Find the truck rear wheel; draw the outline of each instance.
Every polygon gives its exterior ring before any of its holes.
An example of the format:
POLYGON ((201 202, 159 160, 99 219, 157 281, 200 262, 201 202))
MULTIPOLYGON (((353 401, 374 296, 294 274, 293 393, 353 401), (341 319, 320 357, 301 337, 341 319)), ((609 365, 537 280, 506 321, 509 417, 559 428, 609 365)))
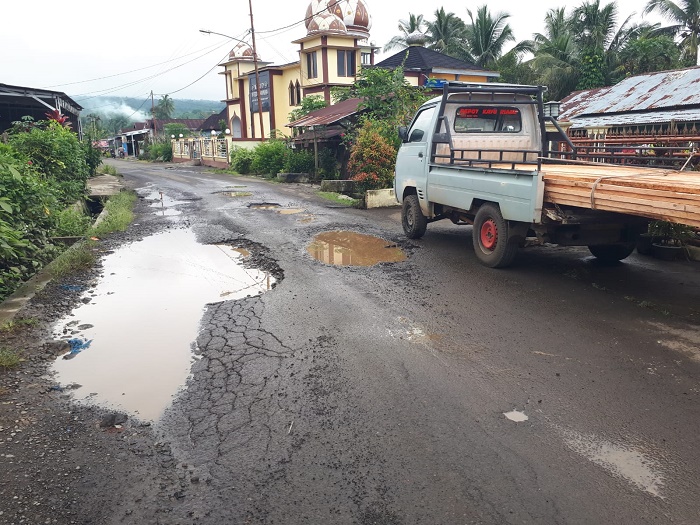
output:
POLYGON ((603 262, 611 263, 613 262, 617 262, 626 258, 635 250, 635 243, 625 243, 623 244, 595 245, 588 246, 590 253, 603 262))
POLYGON ((483 265, 493 268, 502 268, 510 265, 517 254, 518 244, 510 242, 509 225, 502 215, 498 207, 492 204, 484 204, 479 209, 475 217, 472 236, 473 244, 476 256, 483 265))
POLYGON ((411 239, 417 239, 423 236, 427 228, 427 219, 422 213, 417 195, 414 194, 406 196, 403 202, 402 213, 402 225, 406 236, 411 239))

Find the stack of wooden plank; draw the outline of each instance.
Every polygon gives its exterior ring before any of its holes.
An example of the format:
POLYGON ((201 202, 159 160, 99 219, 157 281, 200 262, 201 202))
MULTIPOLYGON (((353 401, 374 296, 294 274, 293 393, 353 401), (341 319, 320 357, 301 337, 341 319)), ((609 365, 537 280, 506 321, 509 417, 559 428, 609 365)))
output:
POLYGON ((621 213, 684 224, 700 228, 700 172, 663 170, 655 168, 584 164, 542 164, 542 171, 545 187, 545 202, 621 213))

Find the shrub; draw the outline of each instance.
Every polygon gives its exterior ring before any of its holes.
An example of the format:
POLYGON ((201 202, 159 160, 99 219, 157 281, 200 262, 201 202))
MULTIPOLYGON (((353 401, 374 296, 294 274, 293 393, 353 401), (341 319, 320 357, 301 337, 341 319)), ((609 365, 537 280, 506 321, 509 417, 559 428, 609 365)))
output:
POLYGON ((55 122, 49 122, 45 128, 33 127, 28 132, 14 133, 10 135, 9 144, 32 162, 32 166, 46 178, 55 181, 59 192, 59 198, 66 204, 72 203, 85 194, 85 184, 91 169, 86 160, 86 152, 75 133, 55 122))
POLYGON ((245 175, 251 173, 252 165, 255 155, 254 151, 246 148, 234 147, 232 150, 230 155, 231 159, 231 168, 237 173, 245 175))
POLYGON ((284 166, 284 171, 288 173, 315 173, 315 159, 314 154, 304 150, 295 152, 291 152, 287 154, 284 166))
POLYGON ((93 147, 89 142, 85 142, 81 145, 83 146, 85 160, 88 167, 90 177, 93 176, 97 173, 97 169, 102 162, 102 155, 101 151, 97 148, 93 147))
POLYGON ((396 151, 376 130, 373 122, 367 121, 359 130, 356 141, 352 147, 348 166, 353 180, 357 181, 361 191, 374 189, 391 188, 393 181, 393 173, 395 165, 396 151))
POLYGON ((69 236, 73 237, 77 236, 81 236, 87 231, 91 224, 92 219, 84 213, 82 209, 79 209, 74 206, 60 211, 55 216, 55 221, 54 226, 51 232, 52 236, 69 236))
POLYGON ((252 163, 251 168, 254 173, 261 174, 268 176, 275 176, 284 170, 287 155, 289 154, 289 150, 284 142, 279 140, 269 140, 258 145, 254 150, 254 159, 252 163))
POLYGON ((140 156, 144 160, 168 162, 172 161, 172 146, 170 142, 157 142, 146 145, 140 156))
POLYGON ((321 178, 328 179, 338 179, 340 175, 336 156, 333 150, 329 148, 321 148, 318 153, 319 159, 319 174, 321 178))

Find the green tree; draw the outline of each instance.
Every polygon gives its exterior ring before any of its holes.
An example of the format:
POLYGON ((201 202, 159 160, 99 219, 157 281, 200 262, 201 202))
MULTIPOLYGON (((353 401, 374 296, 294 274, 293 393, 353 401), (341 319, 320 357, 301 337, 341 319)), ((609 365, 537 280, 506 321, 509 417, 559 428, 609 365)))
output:
MULTIPOLYGON (((333 94, 335 100, 344 100, 355 97, 362 99, 358 109, 364 111, 362 122, 370 120, 375 123, 375 129, 391 144, 397 148, 400 143, 397 130, 399 126, 409 124, 417 109, 427 98, 422 88, 411 86, 405 79, 403 67, 398 67, 392 70, 380 68, 363 68, 360 72, 358 79, 352 87, 334 89, 333 94)), ((353 137, 354 133, 350 131, 349 136, 353 137)))
POLYGON ((163 95, 154 108, 154 115, 156 119, 162 120, 166 120, 171 118, 174 111, 174 102, 167 94, 163 95))
POLYGON ((644 13, 657 12, 666 18, 671 21, 672 25, 664 28, 668 32, 681 38, 680 45, 683 63, 688 66, 697 64, 699 42, 700 42, 700 0, 683 0, 676 2, 669 0, 650 0, 644 9, 644 13))
POLYGON ((502 56, 504 45, 516 39, 510 26, 506 21, 511 15, 499 12, 492 16, 486 4, 477 9, 475 17, 471 10, 467 9, 470 20, 465 29, 466 42, 469 48, 464 51, 467 58, 479 67, 494 67, 497 60, 502 56))
POLYGON ((530 63, 531 67, 537 78, 537 83, 548 86, 548 97, 553 100, 561 100, 575 89, 579 78, 579 55, 578 48, 574 40, 568 18, 564 8, 551 9, 546 13, 544 33, 535 33, 529 46, 534 56, 530 63))
POLYGON ((617 72, 620 77, 630 76, 658 71, 670 70, 676 67, 679 63, 681 52, 671 36, 663 35, 656 35, 651 31, 646 31, 636 38, 630 41, 626 47, 620 52, 617 72))
POLYGON ((423 32, 425 25, 423 14, 416 15, 410 12, 407 20, 403 19, 399 20, 398 27, 400 34, 393 37, 391 39, 383 48, 383 52, 387 52, 394 49, 402 49, 408 47, 406 39, 409 35, 415 32, 423 32))
POLYGON ((435 20, 427 23, 428 48, 458 58, 465 58, 466 46, 466 28, 463 20, 453 13, 447 13, 442 7, 434 13, 435 20))
POLYGON ((188 137, 190 133, 189 129, 185 125, 181 123, 169 123, 164 126, 164 133, 166 138, 170 138, 174 135, 175 138, 179 138, 181 133, 184 137, 188 137))
POLYGON ((391 187, 396 156, 396 149, 390 145, 377 129, 374 122, 367 120, 359 130, 355 142, 352 147, 348 167, 353 179, 357 182, 361 190, 379 189, 391 187))

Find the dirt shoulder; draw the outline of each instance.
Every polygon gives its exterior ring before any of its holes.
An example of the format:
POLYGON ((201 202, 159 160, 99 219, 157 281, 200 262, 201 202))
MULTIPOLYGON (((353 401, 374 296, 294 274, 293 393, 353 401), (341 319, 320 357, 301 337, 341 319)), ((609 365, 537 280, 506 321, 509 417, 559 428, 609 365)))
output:
MULTIPOLYGON (((127 501, 126 491, 138 483, 142 493, 136 497, 141 506, 149 508, 149 499, 177 498, 180 485, 169 448, 157 442, 150 425, 131 420, 126 415, 70 403, 70 387, 59 386, 50 373, 51 363, 69 349, 68 343, 57 341, 51 331, 52 324, 69 313, 96 284, 100 271, 99 263, 95 268, 59 281, 52 281, 19 312, 15 320, 30 319, 30 323, 16 322, 11 330, 0 331, 0 346, 18 354, 23 362, 11 369, 0 368, 0 501, 0 524, 40 523, 91 524, 109 522, 114 514, 129 515, 129 508, 115 508, 116 502, 127 501), (159 480, 151 486, 143 480, 159 480)), ((161 226, 147 223, 98 244, 100 255, 127 241, 149 234, 161 226)))

